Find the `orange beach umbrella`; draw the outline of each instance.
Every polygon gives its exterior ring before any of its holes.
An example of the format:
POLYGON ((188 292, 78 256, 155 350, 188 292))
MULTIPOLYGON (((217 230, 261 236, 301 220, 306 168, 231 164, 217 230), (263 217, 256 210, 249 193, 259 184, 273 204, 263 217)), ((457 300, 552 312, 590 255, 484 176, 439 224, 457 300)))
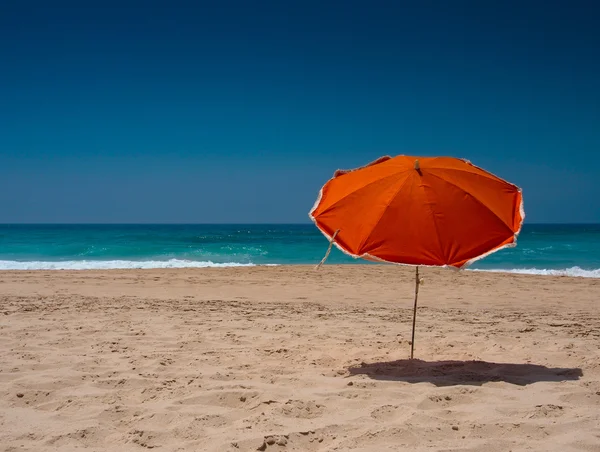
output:
POLYGON ((503 248, 514 246, 524 218, 522 193, 520 188, 464 160, 450 157, 414 157, 401 155, 396 157, 383 157, 359 169, 346 171, 338 170, 323 187, 315 204, 309 215, 319 230, 343 252, 357 258, 417 266, 411 359, 414 351, 414 329, 419 282, 418 269, 419 265, 464 268, 477 260, 503 248))

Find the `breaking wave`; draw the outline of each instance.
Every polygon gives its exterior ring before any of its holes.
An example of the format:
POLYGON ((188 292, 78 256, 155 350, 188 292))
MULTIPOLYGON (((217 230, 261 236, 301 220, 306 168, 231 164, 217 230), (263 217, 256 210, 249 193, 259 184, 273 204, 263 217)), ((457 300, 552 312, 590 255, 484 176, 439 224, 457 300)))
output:
MULTIPOLYGON (((0 270, 99 270, 122 269, 145 269, 212 268, 245 267, 253 267, 258 265, 253 263, 228 262, 222 263, 207 261, 199 261, 180 259, 170 259, 168 260, 78 260, 54 261, 22 261, 0 260, 0 270)), ((567 269, 540 269, 534 268, 516 269, 471 269, 467 271, 522 274, 527 275, 566 276, 572 277, 600 278, 600 269, 588 270, 575 266, 567 269)), ((275 266, 278 264, 259 264, 263 266, 275 266)))
POLYGON ((0 270, 96 270, 119 269, 156 269, 179 268, 191 268, 250 267, 256 265, 251 263, 238 263, 234 262, 222 263, 216 263, 209 261, 197 261, 174 259, 168 260, 153 260, 141 261, 121 260, 91 261, 81 260, 59 261, 14 261, 0 260, 0 270))
POLYGON ((522 269, 473 269, 473 271, 496 272, 513 273, 517 274, 534 275, 563 276, 593 278, 600 278, 600 269, 586 270, 576 266, 565 269, 538 269, 534 268, 522 269))

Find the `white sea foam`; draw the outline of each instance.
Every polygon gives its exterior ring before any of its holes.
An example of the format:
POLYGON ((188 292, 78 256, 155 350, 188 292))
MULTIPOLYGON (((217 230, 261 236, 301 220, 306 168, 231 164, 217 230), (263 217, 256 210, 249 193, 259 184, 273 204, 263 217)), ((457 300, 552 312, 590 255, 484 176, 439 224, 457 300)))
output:
POLYGON ((497 272, 512 273, 518 274, 533 275, 563 276, 593 278, 600 278, 600 269, 586 270, 576 266, 565 269, 538 269, 534 268, 520 269, 474 269, 471 271, 497 272))
POLYGON ((214 263, 210 261, 195 261, 175 259, 161 261, 157 260, 138 261, 122 260, 93 261, 87 260, 55 261, 29 261, 25 262, 0 260, 0 270, 95 270, 118 269, 151 269, 174 268, 244 267, 249 267, 256 264, 245 264, 232 262, 228 263, 214 263))
MULTIPOLYGON (((120 260, 81 260, 59 261, 14 261, 0 260, 0 270, 98 270, 121 269, 156 269, 179 268, 215 268, 238 267, 253 267, 257 264, 232 262, 224 263, 216 263, 209 261, 196 261, 176 259, 168 260, 152 260, 142 261, 120 260)), ((535 268, 519 269, 471 269, 467 271, 512 273, 530 275, 566 276, 575 277, 600 278, 600 269, 586 270, 576 267, 564 269, 539 269, 535 268)), ((264 266, 277 266, 274 264, 267 264, 264 266)))

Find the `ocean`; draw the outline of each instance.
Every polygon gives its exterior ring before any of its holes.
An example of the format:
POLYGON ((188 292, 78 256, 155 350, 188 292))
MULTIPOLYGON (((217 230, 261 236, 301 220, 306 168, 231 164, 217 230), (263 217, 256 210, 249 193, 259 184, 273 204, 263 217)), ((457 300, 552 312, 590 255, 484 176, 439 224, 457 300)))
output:
MULTIPOLYGON (((214 267, 296 264, 317 264, 326 252, 328 241, 312 224, 297 225, 0 225, 0 270, 71 269, 162 268, 214 267)), ((525 224, 519 238, 517 247, 499 251, 474 264, 471 270, 500 271, 529 274, 563 275, 600 278, 600 225, 543 225, 525 224)), ((334 248, 327 262, 341 264, 362 262, 347 256, 334 248)))

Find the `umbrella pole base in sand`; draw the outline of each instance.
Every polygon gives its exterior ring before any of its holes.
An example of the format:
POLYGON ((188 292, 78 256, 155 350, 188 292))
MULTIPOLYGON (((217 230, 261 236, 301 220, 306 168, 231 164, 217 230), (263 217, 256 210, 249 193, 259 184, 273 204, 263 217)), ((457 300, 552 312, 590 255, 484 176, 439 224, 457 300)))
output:
POLYGON ((418 295, 420 282, 419 273, 419 266, 416 266, 415 281, 415 293, 413 313, 412 333, 411 348, 410 359, 413 359, 414 355, 415 329, 416 323, 417 305, 418 295))

